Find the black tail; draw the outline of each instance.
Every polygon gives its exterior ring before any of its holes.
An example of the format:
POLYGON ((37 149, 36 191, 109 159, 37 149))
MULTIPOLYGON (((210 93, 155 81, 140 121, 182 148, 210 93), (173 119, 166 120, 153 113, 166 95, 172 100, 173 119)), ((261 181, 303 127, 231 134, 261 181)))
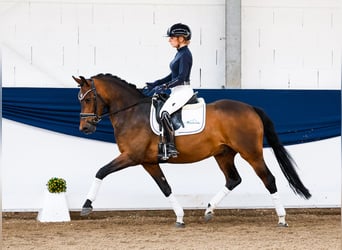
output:
POLYGON ((304 186, 297 173, 295 169, 295 162, 279 140, 279 138, 275 130, 273 123, 269 117, 268 117, 264 111, 254 106, 255 111, 260 117, 263 123, 264 127, 264 134, 275 155, 278 162, 283 173, 287 179, 293 191, 297 194, 307 199, 311 197, 309 190, 304 186))

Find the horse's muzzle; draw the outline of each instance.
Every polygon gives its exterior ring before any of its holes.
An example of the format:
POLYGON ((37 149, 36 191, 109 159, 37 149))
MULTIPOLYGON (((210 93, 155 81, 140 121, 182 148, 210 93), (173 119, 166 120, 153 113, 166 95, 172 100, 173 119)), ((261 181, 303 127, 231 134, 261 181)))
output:
POLYGON ((96 130, 96 126, 90 122, 88 122, 90 121, 86 122, 81 125, 80 124, 79 130, 84 133, 86 134, 90 134, 95 132, 96 130))

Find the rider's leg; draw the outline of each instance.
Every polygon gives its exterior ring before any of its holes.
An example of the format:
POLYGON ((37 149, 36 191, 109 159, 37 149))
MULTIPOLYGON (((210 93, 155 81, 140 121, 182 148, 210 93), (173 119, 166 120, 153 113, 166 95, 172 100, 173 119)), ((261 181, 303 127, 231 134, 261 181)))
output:
POLYGON ((159 113, 159 117, 161 117, 161 114, 165 111, 167 111, 170 115, 172 114, 183 106, 188 102, 193 95, 194 93, 193 89, 188 85, 181 85, 175 87, 171 89, 171 93, 169 98, 166 101, 159 113))
POLYGON ((164 111, 161 116, 161 122, 163 126, 164 138, 165 136, 166 143, 167 157, 177 157, 178 153, 179 154, 175 146, 175 138, 173 126, 170 119, 172 119, 167 111, 164 111))
POLYGON ((165 103, 160 111, 159 115, 162 125, 163 125, 164 137, 166 141, 167 156, 166 161, 168 157, 177 157, 178 152, 175 146, 175 133, 170 119, 170 115, 179 109, 193 96, 193 92, 192 88, 188 85, 180 85, 172 88, 170 96, 165 103))

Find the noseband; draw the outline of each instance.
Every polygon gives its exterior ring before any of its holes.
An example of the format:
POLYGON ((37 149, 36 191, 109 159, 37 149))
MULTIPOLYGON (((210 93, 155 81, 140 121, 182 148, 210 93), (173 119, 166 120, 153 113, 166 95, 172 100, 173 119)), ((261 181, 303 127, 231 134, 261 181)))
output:
POLYGON ((91 117, 93 118, 89 123, 96 126, 102 119, 102 118, 110 115, 114 115, 120 112, 124 111, 141 103, 146 103, 151 102, 151 98, 150 97, 144 98, 141 100, 137 102, 132 104, 113 112, 108 112, 101 115, 97 115, 97 97, 99 97, 100 98, 102 102, 104 102, 101 97, 102 96, 98 95, 95 87, 93 79, 90 79, 91 83, 91 88, 84 93, 83 95, 80 90, 78 94, 78 99, 80 102, 84 100, 87 95, 91 92, 93 92, 94 96, 94 112, 92 113, 80 113, 80 117, 81 119, 85 119, 91 117))

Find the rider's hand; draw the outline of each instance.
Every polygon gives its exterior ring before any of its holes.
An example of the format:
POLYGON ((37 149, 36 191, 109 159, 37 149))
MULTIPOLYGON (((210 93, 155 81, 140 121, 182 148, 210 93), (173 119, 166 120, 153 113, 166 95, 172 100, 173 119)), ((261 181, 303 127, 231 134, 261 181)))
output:
POLYGON ((146 96, 153 96, 154 93, 154 89, 152 88, 148 88, 150 87, 146 86, 142 89, 142 93, 146 96))
POLYGON ((155 93, 157 94, 161 94, 166 92, 167 88, 168 87, 164 84, 162 85, 160 85, 154 88, 155 93))

